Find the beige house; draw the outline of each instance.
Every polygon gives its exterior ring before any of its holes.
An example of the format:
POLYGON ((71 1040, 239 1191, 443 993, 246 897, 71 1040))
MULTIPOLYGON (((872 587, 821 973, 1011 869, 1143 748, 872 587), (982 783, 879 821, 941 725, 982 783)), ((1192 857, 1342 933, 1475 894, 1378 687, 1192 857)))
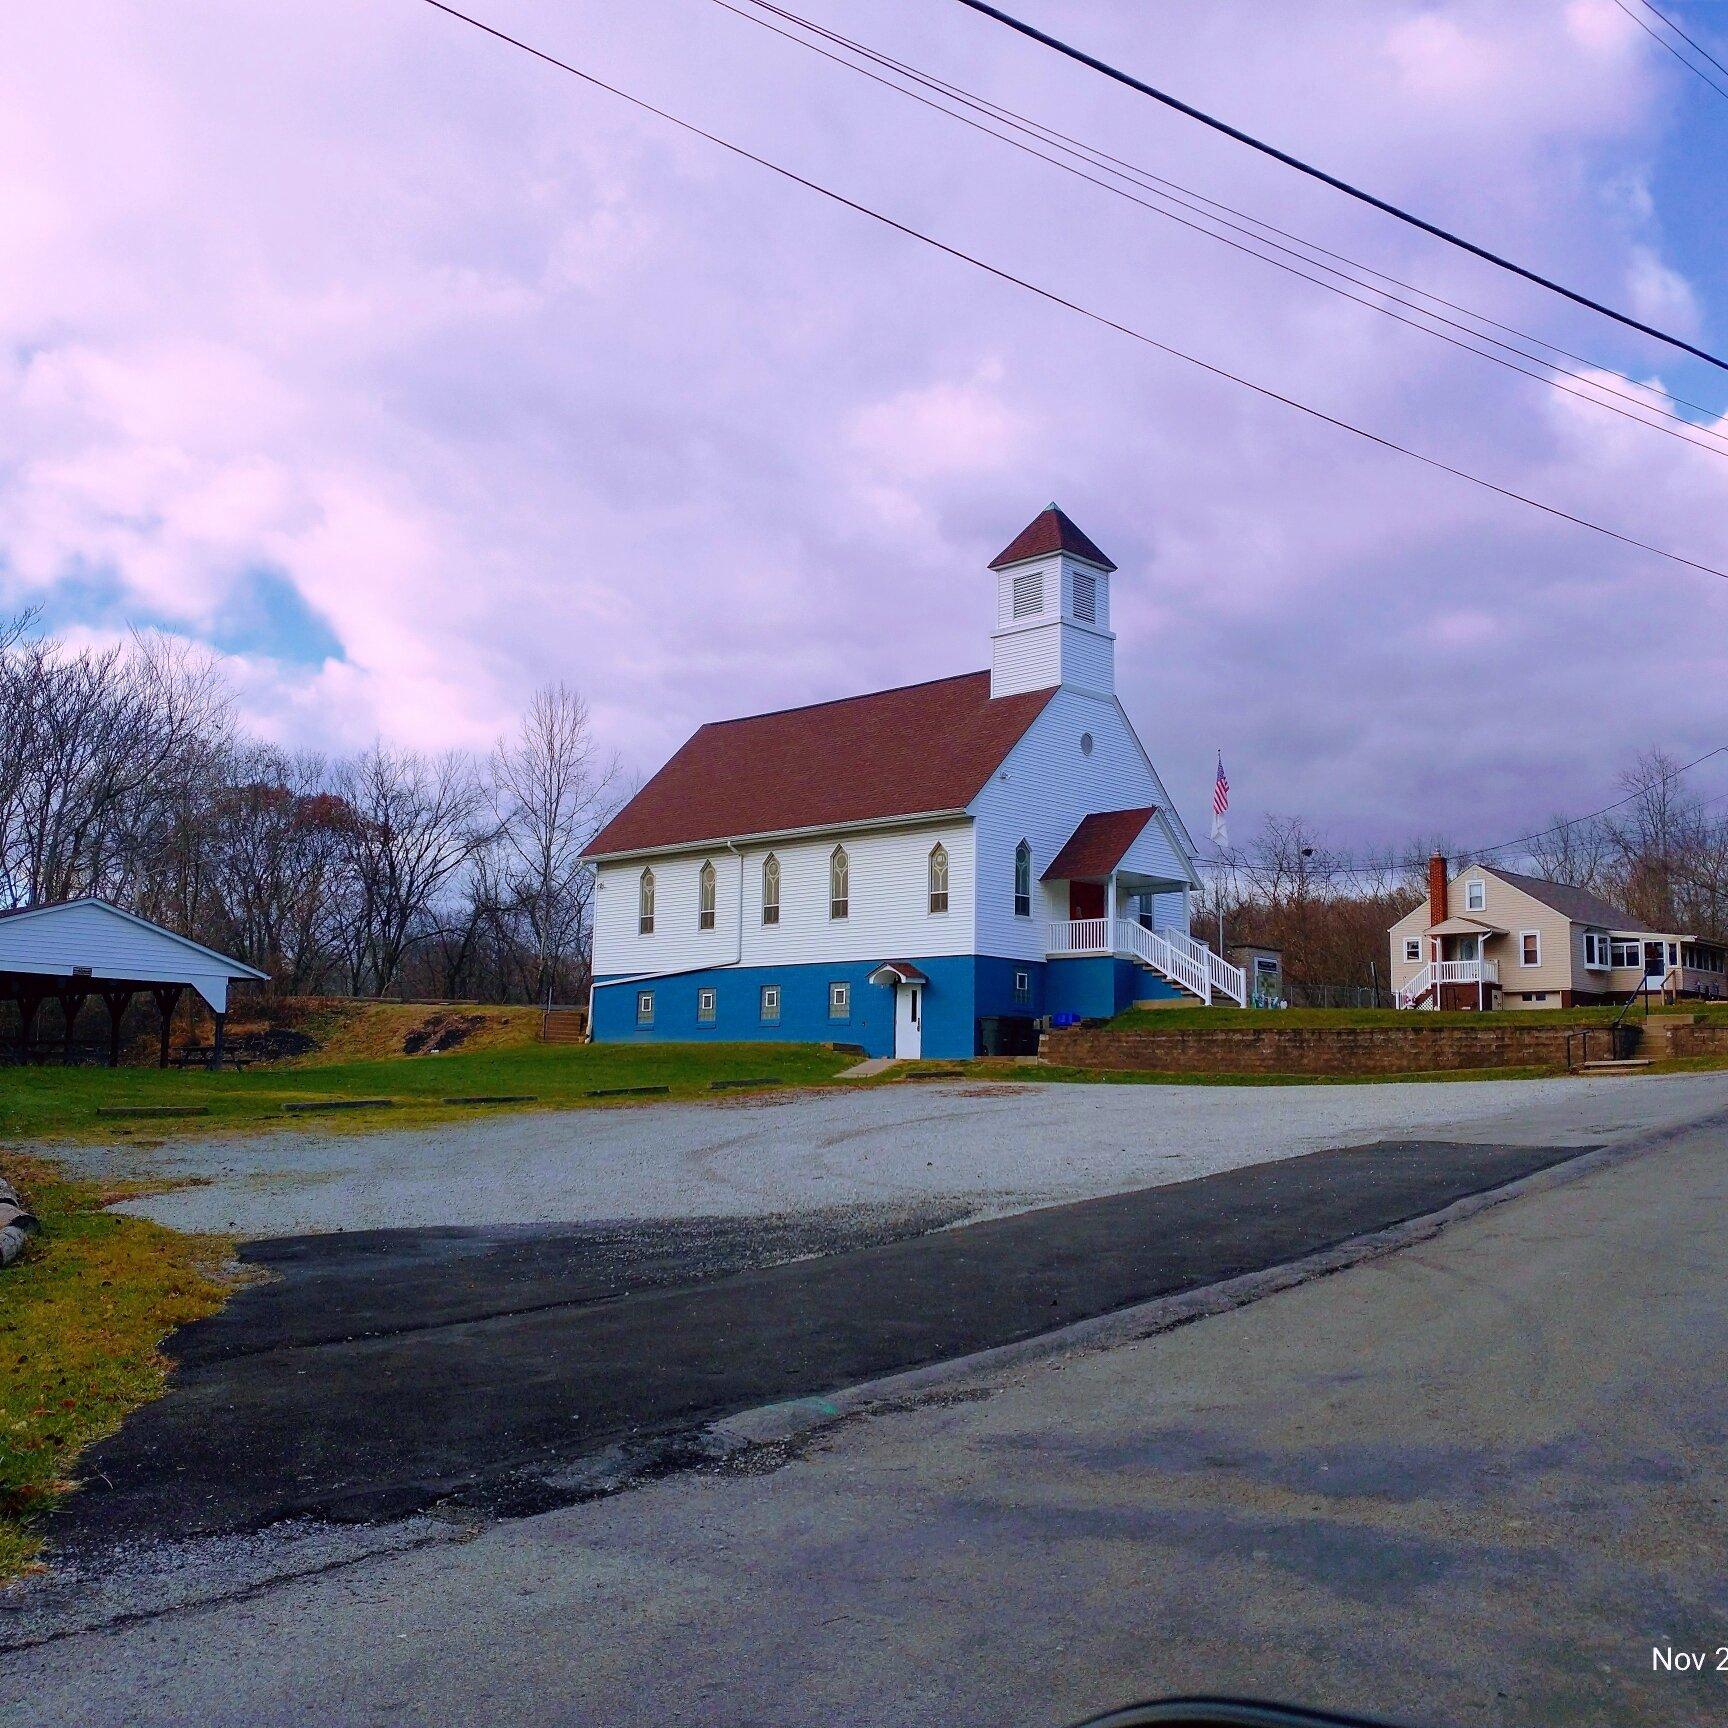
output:
POLYGON ((1396 1005, 1408 1008, 1542 1008, 1623 999, 1645 989, 1671 997, 1720 997, 1728 993, 1728 961, 1723 946, 1682 932, 1657 931, 1589 891, 1487 865, 1473 865, 1450 877, 1444 857, 1430 859, 1428 898, 1391 928, 1391 977, 1396 1005))

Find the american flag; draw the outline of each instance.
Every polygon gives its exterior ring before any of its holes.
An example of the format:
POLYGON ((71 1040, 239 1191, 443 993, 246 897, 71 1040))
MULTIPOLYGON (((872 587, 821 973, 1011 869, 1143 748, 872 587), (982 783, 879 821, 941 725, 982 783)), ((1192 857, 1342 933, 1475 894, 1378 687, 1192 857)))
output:
POLYGON ((1221 848, 1227 844, 1226 816, 1229 799, 1229 784, 1220 753, 1218 759, 1212 805, 1211 840, 1221 848))

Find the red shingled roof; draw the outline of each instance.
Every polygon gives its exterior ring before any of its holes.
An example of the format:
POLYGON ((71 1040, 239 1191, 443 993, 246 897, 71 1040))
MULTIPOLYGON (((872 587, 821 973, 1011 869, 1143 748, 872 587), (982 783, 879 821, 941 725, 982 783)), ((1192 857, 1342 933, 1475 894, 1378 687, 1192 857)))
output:
POLYGON ((966 808, 1055 693, 1054 687, 990 699, 987 671, 816 705, 705 725, 695 733, 593 840, 585 855, 595 856, 966 808))
POLYGON ((1065 551, 1093 562, 1110 572, 1118 567, 1073 522, 1056 504, 1052 503, 1019 533, 988 567, 995 570, 1019 561, 1065 551))
POLYGON ((1042 880, 1082 880, 1109 875, 1157 812, 1155 806, 1089 814, 1083 818, 1042 875, 1042 880))

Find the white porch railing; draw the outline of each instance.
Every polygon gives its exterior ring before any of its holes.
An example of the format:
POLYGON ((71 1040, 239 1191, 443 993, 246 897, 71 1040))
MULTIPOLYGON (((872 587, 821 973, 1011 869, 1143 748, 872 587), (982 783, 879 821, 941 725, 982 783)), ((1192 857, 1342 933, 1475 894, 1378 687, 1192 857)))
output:
POLYGON ((1152 931, 1133 920, 1096 918, 1054 921, 1049 925, 1046 952, 1052 956, 1118 954, 1133 958, 1210 1005, 1216 992, 1244 1005, 1246 996, 1246 976, 1243 969, 1233 966, 1184 933, 1176 930, 1152 931))
POLYGON ((1424 1006, 1434 1008, 1438 1006, 1438 987, 1447 984, 1485 985, 1499 982, 1499 962, 1490 960, 1430 961, 1397 992, 1397 1007, 1408 1009, 1424 1006))

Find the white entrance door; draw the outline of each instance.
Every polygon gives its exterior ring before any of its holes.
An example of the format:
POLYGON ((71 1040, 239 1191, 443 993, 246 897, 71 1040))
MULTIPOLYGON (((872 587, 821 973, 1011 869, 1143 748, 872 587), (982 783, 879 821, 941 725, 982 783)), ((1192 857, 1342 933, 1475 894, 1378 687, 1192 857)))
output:
POLYGON ((904 1060, 921 1058, 922 987, 916 983, 898 983, 895 992, 895 1058, 904 1060))

